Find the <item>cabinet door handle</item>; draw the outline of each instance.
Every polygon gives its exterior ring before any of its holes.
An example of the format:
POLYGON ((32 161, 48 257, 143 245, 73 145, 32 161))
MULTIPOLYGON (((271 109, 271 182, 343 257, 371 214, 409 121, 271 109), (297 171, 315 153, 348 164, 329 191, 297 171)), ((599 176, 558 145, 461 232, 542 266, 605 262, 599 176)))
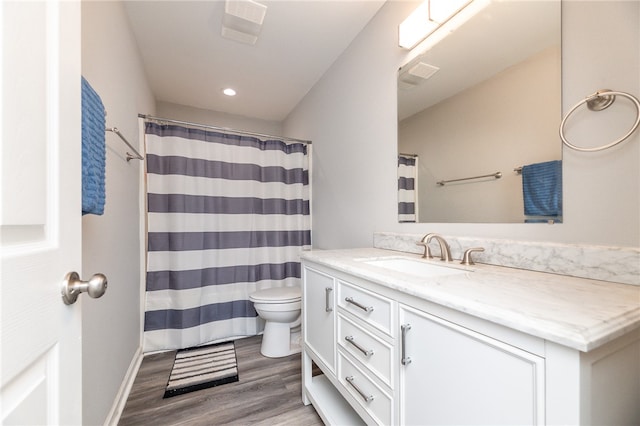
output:
POLYGON ((352 381, 354 381, 354 377, 352 376, 348 376, 344 378, 358 393, 364 400, 364 401, 368 403, 374 400, 374 396, 372 395, 367 395, 352 381))
POLYGON ((333 290, 333 288, 331 287, 326 287, 325 290, 325 296, 326 294, 325 303, 325 310, 326 312, 330 312, 333 310, 331 306, 331 293, 333 290))
POLYGON ((354 337, 352 336, 345 336, 345 340, 351 344, 357 349, 363 353, 366 357, 371 357, 374 353, 373 349, 366 350, 364 348, 354 341, 354 337))
POLYGON ((407 365, 411 363, 411 358, 406 356, 406 335, 407 331, 411 329, 411 325, 409 324, 404 324, 402 325, 401 326, 401 364, 406 366, 407 365))
POLYGON ((368 313, 373 311, 374 310, 373 306, 365 306, 357 302, 351 297, 347 297, 346 296, 345 301, 363 310, 368 313))

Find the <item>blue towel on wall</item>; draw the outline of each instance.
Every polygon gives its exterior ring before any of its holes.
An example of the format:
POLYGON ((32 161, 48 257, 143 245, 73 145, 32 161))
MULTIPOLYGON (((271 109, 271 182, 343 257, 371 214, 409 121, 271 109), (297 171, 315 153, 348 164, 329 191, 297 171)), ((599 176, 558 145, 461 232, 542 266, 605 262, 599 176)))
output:
POLYGON ((558 160, 528 165, 522 167, 522 182, 523 188, 524 210, 525 215, 542 216, 552 216, 557 217, 562 216, 562 162, 558 160))
POLYGON ((100 215, 104 214, 105 196, 105 169, 106 165, 105 122, 105 110, 100 97, 90 85, 84 77, 82 77, 82 203, 82 214, 93 214, 100 215))

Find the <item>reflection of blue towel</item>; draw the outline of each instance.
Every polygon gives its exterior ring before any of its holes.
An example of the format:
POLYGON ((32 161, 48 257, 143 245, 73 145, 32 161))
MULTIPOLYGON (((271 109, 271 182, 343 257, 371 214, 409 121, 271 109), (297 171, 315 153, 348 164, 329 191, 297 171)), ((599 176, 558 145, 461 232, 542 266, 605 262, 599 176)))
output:
POLYGON ((104 211, 105 197, 105 177, 106 155, 105 132, 105 109, 99 96, 83 76, 82 81, 82 213, 102 215, 104 211))
POLYGON ((545 216, 562 216, 562 162, 558 160, 528 165, 522 167, 522 176, 524 207, 524 211, 525 215, 545 216))

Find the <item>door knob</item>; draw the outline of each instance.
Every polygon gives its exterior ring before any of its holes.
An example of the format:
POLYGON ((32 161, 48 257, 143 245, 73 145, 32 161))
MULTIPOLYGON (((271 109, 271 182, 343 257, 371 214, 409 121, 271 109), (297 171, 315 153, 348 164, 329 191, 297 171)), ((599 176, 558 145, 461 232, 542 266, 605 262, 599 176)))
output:
POLYGON ((75 303, 79 295, 86 291, 91 298, 100 298, 106 291, 108 282, 106 276, 100 273, 94 274, 89 281, 84 281, 80 280, 79 275, 75 272, 70 272, 65 277, 61 291, 63 302, 68 305, 75 303))

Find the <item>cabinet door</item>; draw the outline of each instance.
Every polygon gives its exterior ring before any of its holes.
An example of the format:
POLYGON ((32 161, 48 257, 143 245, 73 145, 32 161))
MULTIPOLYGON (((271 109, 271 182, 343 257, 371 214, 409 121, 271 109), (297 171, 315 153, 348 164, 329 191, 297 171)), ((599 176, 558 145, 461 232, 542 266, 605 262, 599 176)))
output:
POLYGON ((303 275, 303 330, 304 342, 307 348, 311 349, 330 370, 335 373, 335 283, 334 278, 304 266, 303 275))
POLYGON ((406 307, 400 307, 400 325, 406 327, 401 333, 400 350, 404 349, 404 357, 411 359, 400 366, 400 423, 404 425, 485 424, 497 425, 504 424, 544 424, 544 362, 542 358, 426 313, 406 307))

